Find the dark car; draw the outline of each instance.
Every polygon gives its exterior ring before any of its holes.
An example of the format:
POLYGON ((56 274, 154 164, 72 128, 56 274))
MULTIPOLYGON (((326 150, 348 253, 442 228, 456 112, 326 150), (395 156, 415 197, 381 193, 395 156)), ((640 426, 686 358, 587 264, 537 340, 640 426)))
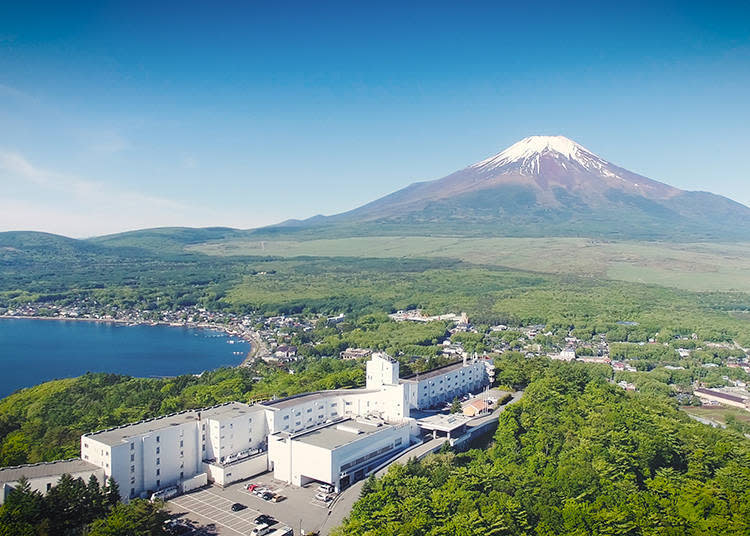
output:
POLYGON ((262 494, 261 497, 263 500, 270 501, 274 496, 274 494, 270 492, 266 492, 262 494))
POLYGON ((253 520, 256 525, 263 524, 269 525, 273 525, 277 522, 274 518, 270 516, 265 514, 261 514, 253 520))
POLYGON ((245 509, 248 508, 244 505, 240 503, 235 503, 231 505, 231 510, 237 512, 235 511, 240 511, 245 509))

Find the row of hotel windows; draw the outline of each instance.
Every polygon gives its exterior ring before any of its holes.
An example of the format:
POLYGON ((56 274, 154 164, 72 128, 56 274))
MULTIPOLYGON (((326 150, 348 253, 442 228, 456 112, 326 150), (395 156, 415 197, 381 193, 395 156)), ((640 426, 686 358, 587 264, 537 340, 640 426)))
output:
POLYGON ((375 458, 395 448, 396 448, 402 444, 402 439, 400 438, 395 441, 393 445, 388 445, 378 450, 356 459, 341 466, 341 471, 345 471, 368 460, 375 458))

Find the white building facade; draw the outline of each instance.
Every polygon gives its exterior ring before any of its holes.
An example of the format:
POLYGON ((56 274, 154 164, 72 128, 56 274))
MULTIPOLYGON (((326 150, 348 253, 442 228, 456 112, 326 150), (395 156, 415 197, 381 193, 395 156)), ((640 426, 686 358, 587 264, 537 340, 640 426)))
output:
POLYGON ((139 497, 174 486, 180 487, 206 479, 222 486, 273 469, 275 478, 297 485, 313 479, 328 483, 339 489, 357 480, 384 457, 391 456, 409 446, 419 436, 416 424, 410 416, 410 410, 427 408, 469 392, 476 392, 491 381, 493 370, 489 361, 473 359, 454 364, 406 379, 399 379, 399 363, 385 354, 375 353, 367 363, 367 380, 365 389, 348 389, 308 393, 253 405, 234 402, 199 410, 187 411, 84 435, 81 439, 81 459, 102 469, 105 478, 112 477, 118 483, 123 499, 139 497))

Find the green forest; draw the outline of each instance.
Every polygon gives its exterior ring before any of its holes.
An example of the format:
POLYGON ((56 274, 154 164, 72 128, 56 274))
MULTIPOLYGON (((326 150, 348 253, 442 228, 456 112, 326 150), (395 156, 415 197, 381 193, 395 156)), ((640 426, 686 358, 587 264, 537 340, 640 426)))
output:
POLYGON ((19 391, 0 401, 0 466, 49 461, 79 456, 81 434, 182 410, 209 406, 229 401, 250 402, 315 390, 353 387, 364 383, 364 371, 357 362, 329 359, 303 361, 294 365, 295 374, 262 364, 246 368, 221 369, 204 373, 199 377, 188 375, 168 379, 140 378, 104 373, 88 374, 75 378, 52 381, 19 391))
MULTIPOLYGON (((573 329, 582 338, 604 333, 610 341, 641 342, 659 334, 697 335, 707 341, 735 341, 750 347, 750 295, 740 292, 693 292, 643 284, 619 282, 580 276, 546 274, 466 263, 453 258, 415 258, 301 257, 285 258, 253 256, 215 257, 183 251, 168 244, 160 249, 148 242, 121 240, 116 247, 34 233, 0 233, 0 313, 27 303, 56 306, 84 303, 102 313, 125 310, 150 311, 155 320, 161 311, 173 311, 192 306, 238 314, 255 313, 263 315, 311 313, 361 315, 418 307, 428 313, 467 312, 475 324, 496 324, 523 325, 543 323, 552 331, 573 329), (618 324, 623 321, 636 322, 635 327, 618 324)), ((224 236, 225 230, 213 230, 207 236, 224 236)))
POLYGON ((736 432, 715 429, 693 422, 662 397, 626 392, 608 382, 598 367, 531 360, 523 370, 516 370, 517 378, 530 380, 522 400, 502 413, 491 446, 457 454, 448 449, 425 459, 391 467, 385 477, 367 480, 360 499, 336 535, 452 535, 469 536, 534 535, 541 536, 564 535, 746 535, 750 529, 750 450, 745 439, 736 432))
POLYGON ((162 503, 137 499, 125 504, 120 502, 119 490, 116 483, 110 478, 102 487, 94 475, 86 482, 79 478, 75 479, 68 475, 62 475, 58 482, 44 495, 31 489, 28 480, 22 479, 0 507, 0 536, 134 536, 167 536, 164 523, 169 517, 162 509, 162 503))

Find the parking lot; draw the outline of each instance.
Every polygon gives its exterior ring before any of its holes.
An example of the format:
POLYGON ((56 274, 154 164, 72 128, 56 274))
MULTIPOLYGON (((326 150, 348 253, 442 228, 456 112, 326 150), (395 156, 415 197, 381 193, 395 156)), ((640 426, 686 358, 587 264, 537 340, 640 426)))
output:
POLYGON ((167 509, 177 517, 189 520, 202 529, 202 533, 226 536, 247 536, 255 525, 253 521, 260 513, 270 515, 279 522, 273 528, 279 528, 286 525, 294 529, 294 534, 299 536, 301 528, 308 532, 319 530, 326 523, 329 513, 328 503, 315 499, 317 483, 301 488, 273 480, 270 472, 258 477, 222 488, 215 486, 204 488, 172 499, 167 502, 167 509), (245 486, 249 483, 257 484, 285 497, 284 501, 276 502, 266 501, 246 490, 245 486), (231 509, 233 503, 240 503, 248 508, 235 512, 231 509))

